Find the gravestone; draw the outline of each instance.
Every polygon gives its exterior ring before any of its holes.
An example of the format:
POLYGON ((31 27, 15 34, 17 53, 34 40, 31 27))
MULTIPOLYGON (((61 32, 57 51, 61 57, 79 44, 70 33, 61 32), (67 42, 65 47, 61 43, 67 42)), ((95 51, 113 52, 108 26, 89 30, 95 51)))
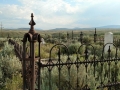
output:
POLYGON ((107 43, 113 43, 113 33, 111 32, 107 32, 106 34, 105 32, 104 41, 104 45, 106 44, 107 44, 105 47, 104 47, 104 51, 106 54, 109 48, 109 45, 111 49, 113 46, 113 44, 108 44, 107 43))
POLYGON ((45 44, 45 42, 43 38, 41 38, 41 42, 42 40, 41 44, 45 44))

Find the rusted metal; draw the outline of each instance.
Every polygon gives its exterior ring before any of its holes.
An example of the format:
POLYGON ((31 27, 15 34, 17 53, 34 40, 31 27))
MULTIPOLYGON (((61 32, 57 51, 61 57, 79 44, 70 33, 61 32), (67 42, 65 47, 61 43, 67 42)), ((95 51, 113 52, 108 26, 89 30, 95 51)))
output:
POLYGON ((10 35, 8 33, 7 39, 11 38, 10 37, 10 35))
POLYGON ((81 31, 80 36, 80 41, 82 45, 83 39, 83 33, 81 31))
POLYGON ((72 32, 72 41, 74 37, 74 35, 73 30, 72 32))
MULTIPOLYGON (((23 83, 24 87, 23 85, 23 90, 29 89, 30 90, 34 90, 36 89, 35 87, 36 81, 37 83, 38 81, 38 84, 37 88, 39 90, 40 90, 40 86, 39 85, 40 85, 40 81, 39 81, 40 79, 37 81, 37 80, 38 77, 40 72, 37 71, 41 69, 37 66, 36 62, 37 63, 36 59, 37 59, 39 60, 39 64, 40 62, 40 55, 39 53, 39 57, 36 58, 35 53, 35 44, 36 42, 40 43, 41 41, 41 39, 40 34, 36 33, 34 29, 35 21, 34 23, 33 17, 34 17, 32 12, 31 16, 31 20, 29 24, 31 26, 29 32, 25 34, 23 40, 22 39, 23 43, 23 83), (26 57, 26 52, 27 54, 26 50, 26 48, 27 38, 30 45, 29 47, 30 51, 28 55, 28 57, 26 57), (29 61, 26 61, 27 60, 29 61)), ((39 50, 40 49, 40 45, 38 45, 39 50)), ((40 53, 40 50, 39 52, 40 53)))
MULTIPOLYGON (((41 87, 42 84, 41 81, 45 82, 46 81, 41 79, 42 72, 41 74, 42 69, 40 68, 47 69, 48 76, 47 76, 49 80, 48 80, 47 84, 49 88, 49 90, 53 90, 52 83, 52 78, 53 68, 57 68, 58 72, 57 71, 58 77, 55 83, 58 89, 59 90, 66 90, 62 87, 64 86, 67 87, 67 90, 92 90, 88 82, 89 80, 89 75, 86 75, 88 74, 90 69, 92 69, 93 73, 90 73, 94 75, 93 76, 92 78, 94 78, 95 82, 98 81, 99 79, 100 84, 96 86, 96 82, 95 84, 96 88, 96 89, 100 89, 102 90, 106 88, 106 89, 111 90, 119 90, 120 86, 119 87, 120 83, 117 79, 118 74, 116 66, 117 66, 120 59, 118 56, 118 47, 113 43, 108 43, 100 47, 103 47, 103 50, 102 50, 99 58, 97 59, 95 47, 91 44, 82 43, 83 38, 83 34, 81 31, 80 38, 81 44, 78 49, 74 55, 75 56, 76 54, 76 59, 74 62, 70 57, 69 50, 67 46, 63 44, 59 43, 60 44, 55 44, 50 50, 48 59, 42 59, 41 58, 40 53, 41 55, 40 48, 41 38, 40 34, 36 33, 34 29, 35 22, 34 22, 33 18, 33 14, 31 14, 31 20, 29 24, 31 25, 31 27, 28 33, 25 34, 23 40, 22 39, 23 45, 24 46, 22 46, 15 41, 11 39, 8 40, 10 44, 14 45, 14 49, 17 57, 21 60, 23 68, 22 70, 23 72, 23 90, 42 90, 41 87), (86 73, 85 76, 84 84, 81 88, 79 83, 81 83, 79 79, 83 77, 79 77, 80 71, 80 66, 84 67, 85 73, 86 73), (107 44, 113 44, 113 45, 115 49, 115 55, 113 59, 111 56, 112 51, 110 47, 109 47, 107 55, 109 56, 105 56, 104 51, 104 49, 107 44), (75 67, 76 71, 76 86, 72 85, 71 76, 72 78, 72 72, 71 74, 72 68, 70 67, 75 67), (62 56, 61 49, 63 46, 66 51, 67 60, 63 61, 62 60, 61 54, 62 56), (62 82, 63 78, 62 77, 63 73, 62 72, 64 66, 66 68, 66 72, 64 73, 68 76, 65 82, 62 82), (52 55, 54 53, 53 49, 57 47, 58 48, 57 59, 55 57, 53 60, 52 55), (35 43, 38 43, 38 56, 35 56, 35 43), (83 46, 85 46, 85 49, 83 55, 80 54, 83 46), (106 72, 103 70, 106 64, 108 68, 107 67, 106 72), (114 65, 116 67, 111 69, 112 65, 111 66, 112 62, 114 65), (108 80, 106 84, 104 81, 107 76, 108 80), (30 52, 28 52, 27 53, 26 48, 29 48, 30 50, 30 52), (91 53, 89 47, 91 47, 93 52, 94 53, 91 53), (90 54, 93 55, 92 59, 90 58, 90 54), (97 74, 98 72, 98 64, 99 66, 99 74, 97 74), (27 47, 27 42, 29 42, 29 46, 27 47), (81 60, 81 55, 82 57, 83 60, 81 60), (35 86, 36 84, 37 88, 35 86), (111 70, 114 69, 113 71, 111 70)), ((96 30, 95 28, 94 41, 95 43, 96 41, 96 37, 97 35, 96 30)), ((69 36, 69 35, 67 32, 67 40, 69 36)), ((118 42, 119 43, 117 39, 116 42, 118 42)))
POLYGON ((97 39, 96 28, 95 29, 94 40, 95 43, 97 39))
POLYGON ((33 12, 31 15, 31 21, 29 23, 30 27, 31 25, 29 32, 30 33, 33 35, 35 34, 34 25, 36 24, 33 19, 34 15, 33 17, 33 12))
MULTIPOLYGON (((66 66, 68 71, 68 74, 69 78, 64 85, 66 85, 67 86, 69 90, 91 90, 87 81, 88 81, 88 77, 87 74, 85 80, 86 78, 85 86, 82 88, 80 88, 79 83, 79 73, 78 75, 79 71, 80 73, 79 68, 82 64, 85 68, 85 72, 88 73, 88 65, 90 65, 94 67, 93 72, 95 78, 98 77, 100 78, 100 83, 97 87, 96 89, 100 89, 107 88, 110 90, 110 89, 114 88, 114 90, 118 90, 120 83, 117 79, 117 72, 115 68, 114 73, 111 72, 111 63, 114 63, 116 67, 117 66, 117 62, 120 61, 120 58, 118 58, 117 47, 114 48, 116 48, 115 58, 111 58, 111 50, 109 46, 108 52, 108 56, 106 57, 104 57, 104 48, 107 44, 103 46, 103 49, 101 59, 97 60, 95 58, 95 47, 90 44, 83 44, 78 48, 77 53, 77 57, 76 61, 72 61, 69 56, 69 50, 67 46, 63 44, 57 44, 52 47, 50 51, 50 56, 48 60, 46 58, 45 61, 46 63, 42 62, 44 63, 41 62, 40 57, 36 58, 37 57, 31 58, 33 57, 32 52, 30 58, 26 57, 26 46, 24 42, 23 43, 23 51, 25 51, 25 53, 23 53, 23 59, 22 57, 23 67, 23 86, 24 86, 23 90, 30 89, 28 90, 35 90, 35 88, 33 85, 35 85, 36 77, 38 77, 38 88, 36 88, 36 90, 43 90, 41 89, 40 89, 40 85, 42 85, 42 83, 40 83, 41 77, 41 68, 46 68, 48 69, 49 77, 49 90, 52 90, 52 75, 51 73, 54 67, 58 68, 58 86, 58 90, 62 90, 61 83, 61 79, 62 73, 61 73, 63 65, 64 66, 66 66), (75 65, 76 66, 77 74, 76 87, 74 87, 72 86, 70 81, 71 77, 70 70, 71 72, 71 67, 75 65), (61 51, 60 47, 62 46, 65 47, 65 48, 67 52, 67 58, 66 62, 62 62, 61 59, 61 51), (107 78, 108 76, 108 82, 106 85, 104 82, 104 78, 107 76, 102 76, 103 72, 103 65, 106 64, 107 64, 108 68, 108 71, 105 73, 108 73, 107 78), (84 61, 80 61, 80 58, 78 56, 83 45, 87 46, 86 47, 84 53, 84 61), (55 47, 58 47, 59 45, 58 55, 58 59, 52 59, 51 54, 54 52, 52 52, 55 47), (90 46, 94 49, 91 49, 94 51, 93 56, 94 54, 93 60, 90 60, 89 57, 89 53, 88 46, 90 46), (99 76, 96 76, 96 68, 99 63, 100 67, 100 72, 101 72, 99 76), (33 62, 30 61, 34 60, 34 62, 39 59, 38 66, 34 63, 35 68, 34 66, 34 68, 30 65, 33 65, 33 62), (113 78, 114 79, 112 82, 112 78, 111 74, 112 73, 114 77, 113 78), (34 75, 34 84, 33 84, 32 79, 34 75), (34 71, 32 70, 34 69, 34 71), (34 87, 34 89, 32 88, 34 87), (30 63, 32 64, 29 64, 30 63)), ((9 43, 13 45, 14 45, 15 50, 16 53, 21 52, 20 49, 21 46, 14 41, 15 40, 9 39, 9 43)), ((40 47, 39 48, 39 57, 40 55, 40 47)), ((111 43, 107 43, 109 44, 113 44, 115 46, 115 44, 111 43)), ((34 47, 34 45, 33 45, 35 42, 31 45, 34 47)), ((39 40, 39 44, 40 46, 40 41, 39 40)), ((19 54, 18 55, 19 57, 19 54)))

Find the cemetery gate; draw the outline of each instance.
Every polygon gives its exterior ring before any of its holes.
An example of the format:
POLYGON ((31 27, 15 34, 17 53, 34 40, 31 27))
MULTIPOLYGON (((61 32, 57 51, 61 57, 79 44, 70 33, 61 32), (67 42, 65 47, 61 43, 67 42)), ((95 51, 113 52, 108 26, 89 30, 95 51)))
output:
MULTIPOLYGON (((9 43, 14 45, 15 52, 17 57, 21 60, 23 68, 22 70, 23 82, 23 90, 120 90, 120 70, 119 68, 120 64, 119 59, 120 61, 120 54, 118 48, 114 43, 108 43, 104 45, 103 45, 101 50, 97 50, 95 46, 91 44, 87 43, 88 44, 82 43, 83 39, 82 38, 83 34, 81 32, 80 36, 80 40, 82 44, 77 48, 76 53, 71 55, 69 52, 70 52, 69 48, 65 45, 61 43, 56 44, 50 49, 49 58, 47 59, 42 59, 41 56, 41 38, 40 34, 36 33, 34 29, 35 22, 34 22, 33 18, 33 14, 31 14, 31 20, 29 24, 30 25, 31 25, 29 32, 25 34, 23 40, 22 39, 23 45, 23 46, 20 45, 13 40, 9 38, 9 43), (114 47, 115 51, 114 52, 116 53, 112 53, 112 50, 110 46, 109 47, 107 53, 103 52, 106 45, 110 45, 112 44, 114 47), (36 46, 38 51, 38 56, 36 56, 35 51, 36 46), (27 52, 26 48, 29 48, 29 52, 27 52), (27 47, 26 43, 29 43, 29 46, 27 47), (56 55, 53 59, 53 54, 56 55)), ((96 42, 96 36, 97 38, 96 29, 95 31, 94 38, 94 42, 96 42)))

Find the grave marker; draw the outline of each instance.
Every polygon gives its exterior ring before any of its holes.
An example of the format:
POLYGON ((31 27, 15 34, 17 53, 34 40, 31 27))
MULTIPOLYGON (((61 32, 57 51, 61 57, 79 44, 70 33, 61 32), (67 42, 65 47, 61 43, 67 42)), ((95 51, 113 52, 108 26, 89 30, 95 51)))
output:
POLYGON ((104 41, 104 45, 106 44, 107 44, 105 47, 104 47, 104 51, 106 54, 109 48, 109 45, 111 49, 113 46, 113 44, 108 44, 107 43, 113 43, 113 33, 111 32, 107 32, 106 34, 105 32, 104 41))

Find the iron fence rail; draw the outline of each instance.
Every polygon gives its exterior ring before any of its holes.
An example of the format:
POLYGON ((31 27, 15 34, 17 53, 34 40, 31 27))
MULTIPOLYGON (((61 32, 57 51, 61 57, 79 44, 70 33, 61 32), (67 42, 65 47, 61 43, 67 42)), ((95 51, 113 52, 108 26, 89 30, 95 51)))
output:
MULTIPOLYGON (((103 65, 105 64, 107 65, 109 69, 104 73, 108 73, 109 79, 108 83, 107 84, 105 83, 104 85, 103 81, 105 80, 101 79, 101 82, 99 86, 95 86, 98 87, 95 89, 104 88, 110 88, 114 87, 115 90, 118 90, 118 88, 120 84, 119 80, 118 82, 117 80, 118 72, 114 71, 115 75, 114 73, 114 81, 110 82, 113 77, 109 75, 112 73, 111 70, 111 63, 114 63, 115 66, 117 66, 117 64, 120 60, 120 58, 116 56, 113 58, 109 58, 112 56, 106 57, 108 58, 101 56, 101 59, 96 59, 95 56, 97 55, 93 55, 93 59, 88 59, 87 55, 88 51, 84 56, 84 61, 81 61, 80 57, 77 55, 80 53, 76 54, 76 60, 74 61, 71 60, 68 53, 67 58, 67 60, 63 62, 61 58, 62 53, 61 55, 60 49, 59 48, 58 55, 57 54, 58 58, 59 59, 54 59, 50 57, 48 59, 40 59, 40 63, 38 62, 38 58, 36 62, 39 68, 46 68, 48 69, 48 73, 51 73, 52 72, 52 68, 57 67, 59 72, 59 78, 61 75, 61 71, 62 67, 66 66, 67 69, 68 67, 68 72, 72 71, 69 69, 74 65, 75 65, 77 70, 77 74, 79 73, 78 70, 81 65, 84 65, 86 73, 88 72, 88 65, 89 65, 93 66, 90 68, 93 69, 93 76, 96 76, 96 74, 97 70, 96 69, 98 64, 100 64, 101 70, 101 74, 104 67, 105 68, 103 65)), ((18 56, 21 61, 23 60, 22 55, 23 55, 22 46, 17 43, 14 41, 10 39, 9 38, 9 43, 15 46, 14 47, 14 48, 17 58, 18 56)), ((69 90, 79 90, 78 86, 74 87, 69 83, 68 82, 66 86, 69 86, 70 87, 69 90)), ((92 90, 89 87, 88 83, 87 85, 83 86, 85 87, 80 90, 92 90)), ((51 90, 52 86, 50 84, 49 86, 50 90, 51 90)), ((106 78, 104 77, 100 75, 101 76, 97 76, 98 77, 103 78, 106 78)), ((51 52, 50 51, 50 55, 51 57, 52 51, 52 50, 50 50, 51 52)), ((59 90, 61 90, 62 87, 59 86, 59 90)), ((58 44, 54 46, 60 45, 60 46, 63 44, 58 44)), ((115 55, 119 54, 117 53, 117 51, 115 55)), ((30 58, 26 58, 29 60, 30 60, 30 58)), ((52 76, 50 75, 49 77, 51 78, 52 76)), ((78 83, 77 81, 80 81, 78 80, 75 81, 78 83)), ((50 49, 53 49, 54 45, 53 47, 50 49)), ((115 68, 118 69, 120 68, 115 68)), ((103 55, 102 53, 101 55, 103 55)), ((51 82, 50 80, 49 82, 51 82)), ((41 84, 40 82, 39 84, 41 84)), ((67 46, 66 47, 67 49, 67 46)))

